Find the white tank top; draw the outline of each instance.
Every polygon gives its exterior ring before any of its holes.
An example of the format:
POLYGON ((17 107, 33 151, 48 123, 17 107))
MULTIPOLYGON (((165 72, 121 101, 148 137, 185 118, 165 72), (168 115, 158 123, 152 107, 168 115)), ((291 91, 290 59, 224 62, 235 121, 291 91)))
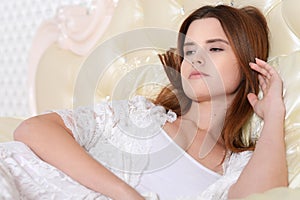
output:
POLYGON ((205 167, 198 162, 187 153, 172 140, 162 128, 160 133, 153 138, 153 143, 154 145, 151 150, 149 162, 146 170, 142 175, 139 183, 136 188, 141 193, 153 192, 157 194, 160 200, 173 200, 179 197, 197 196, 209 186, 218 180, 221 176, 221 175, 205 167))

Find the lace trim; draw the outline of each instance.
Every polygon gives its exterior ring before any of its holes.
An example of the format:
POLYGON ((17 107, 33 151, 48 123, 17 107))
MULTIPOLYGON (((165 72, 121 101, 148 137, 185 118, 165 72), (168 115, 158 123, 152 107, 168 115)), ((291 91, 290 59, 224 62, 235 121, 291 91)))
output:
MULTIPOLYGON (((4 161, 1 159, 0 160, 0 189, 1 187, 0 199, 19 199, 20 197, 20 195, 15 184, 12 174, 10 173, 8 168, 5 165, 4 161)), ((1 158, 6 156, 4 156, 5 152, 4 153, 3 148, 0 148, 1 154, 1 158)))
POLYGON ((129 108, 130 118, 131 116, 132 120, 138 124, 143 124, 143 126, 147 126, 148 125, 152 122, 158 122, 159 125, 162 126, 166 123, 166 121, 173 123, 177 118, 177 117, 176 113, 170 110, 166 113, 166 111, 164 107, 155 105, 144 97, 140 96, 136 96, 130 101, 129 102, 129 108))
POLYGON ((167 121, 174 122, 177 117, 175 113, 171 111, 166 112, 162 106, 155 106, 152 102, 141 96, 136 96, 129 100, 104 102, 91 107, 80 107, 73 111, 69 110, 55 111, 63 120, 65 124, 72 132, 76 141, 88 151, 93 157, 118 176, 129 184, 133 186, 137 185, 139 181, 140 175, 147 164, 148 158, 148 153, 151 147, 151 137, 160 133, 161 128, 167 121))

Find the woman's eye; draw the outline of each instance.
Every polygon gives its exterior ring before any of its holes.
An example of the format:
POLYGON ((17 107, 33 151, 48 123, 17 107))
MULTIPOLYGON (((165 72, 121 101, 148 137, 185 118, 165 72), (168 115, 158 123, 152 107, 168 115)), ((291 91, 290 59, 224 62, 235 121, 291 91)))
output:
POLYGON ((224 50, 221 48, 210 48, 210 51, 213 52, 219 52, 224 50))
POLYGON ((185 51, 185 56, 189 56, 195 54, 196 51, 190 50, 189 51, 185 51))

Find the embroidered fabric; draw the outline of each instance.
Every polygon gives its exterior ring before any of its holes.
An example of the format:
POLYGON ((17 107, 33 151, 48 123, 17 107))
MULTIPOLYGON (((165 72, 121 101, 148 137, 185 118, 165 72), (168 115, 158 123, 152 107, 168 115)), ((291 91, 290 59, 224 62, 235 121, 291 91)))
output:
MULTIPOLYGON (((138 184, 143 171, 147 165, 148 157, 146 153, 150 151, 151 145, 150 138, 160 133, 161 127, 167 121, 172 122, 176 120, 176 115, 173 111, 166 112, 163 107, 154 105, 152 102, 141 96, 137 96, 129 101, 119 101, 105 102, 89 107, 81 107, 74 110, 62 110, 54 112, 60 115, 66 125, 72 132, 76 141, 93 157, 118 176, 129 184, 134 187, 138 184)), ((2 161, 0 169, 9 172, 7 178, 8 182, 12 176, 13 177, 19 193, 10 192, 14 195, 19 195, 21 199, 97 199, 104 200, 110 199, 81 185, 59 170, 38 158, 27 146, 19 142, 0 143, 0 158, 2 161)), ((196 197, 192 197, 192 199, 227 199, 227 193, 230 185, 234 183, 251 156, 251 152, 244 152, 239 154, 232 154, 230 158, 224 163, 224 175, 215 183, 208 187, 207 191, 196 197)), ((146 199, 151 200, 155 200, 159 198, 150 190, 146 199)), ((13 184, 11 189, 14 190, 13 184)))
POLYGON ((19 199, 19 193, 14 182, 14 178, 13 177, 10 173, 4 162, 0 159, 0 186, 1 190, 0 195, 0 199, 19 199))

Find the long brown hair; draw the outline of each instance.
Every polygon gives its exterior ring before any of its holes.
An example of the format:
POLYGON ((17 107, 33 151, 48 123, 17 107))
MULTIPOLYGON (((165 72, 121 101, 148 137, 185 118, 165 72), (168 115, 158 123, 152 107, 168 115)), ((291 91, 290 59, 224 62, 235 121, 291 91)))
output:
POLYGON ((266 60, 268 56, 269 48, 268 28, 266 20, 264 16, 257 8, 249 6, 239 9, 224 5, 216 6, 205 6, 196 10, 187 17, 181 26, 178 37, 177 45, 177 49, 171 49, 165 53, 159 56, 170 82, 170 86, 165 87, 157 97, 155 103, 164 106, 167 110, 171 109, 179 116, 184 114, 190 109, 191 101, 184 93, 181 82, 180 71, 181 64, 183 60, 183 46, 186 34, 191 23, 195 20, 206 18, 215 18, 219 20, 237 59, 240 68, 242 80, 239 86, 234 99, 227 112, 222 132, 222 136, 226 149, 232 152, 239 152, 251 149, 254 149, 255 144, 250 141, 248 145, 243 143, 242 132, 243 127, 249 120, 253 114, 253 110, 247 99, 247 94, 251 92, 258 94, 259 89, 258 74, 249 67, 249 62, 255 62, 255 58, 266 60))

